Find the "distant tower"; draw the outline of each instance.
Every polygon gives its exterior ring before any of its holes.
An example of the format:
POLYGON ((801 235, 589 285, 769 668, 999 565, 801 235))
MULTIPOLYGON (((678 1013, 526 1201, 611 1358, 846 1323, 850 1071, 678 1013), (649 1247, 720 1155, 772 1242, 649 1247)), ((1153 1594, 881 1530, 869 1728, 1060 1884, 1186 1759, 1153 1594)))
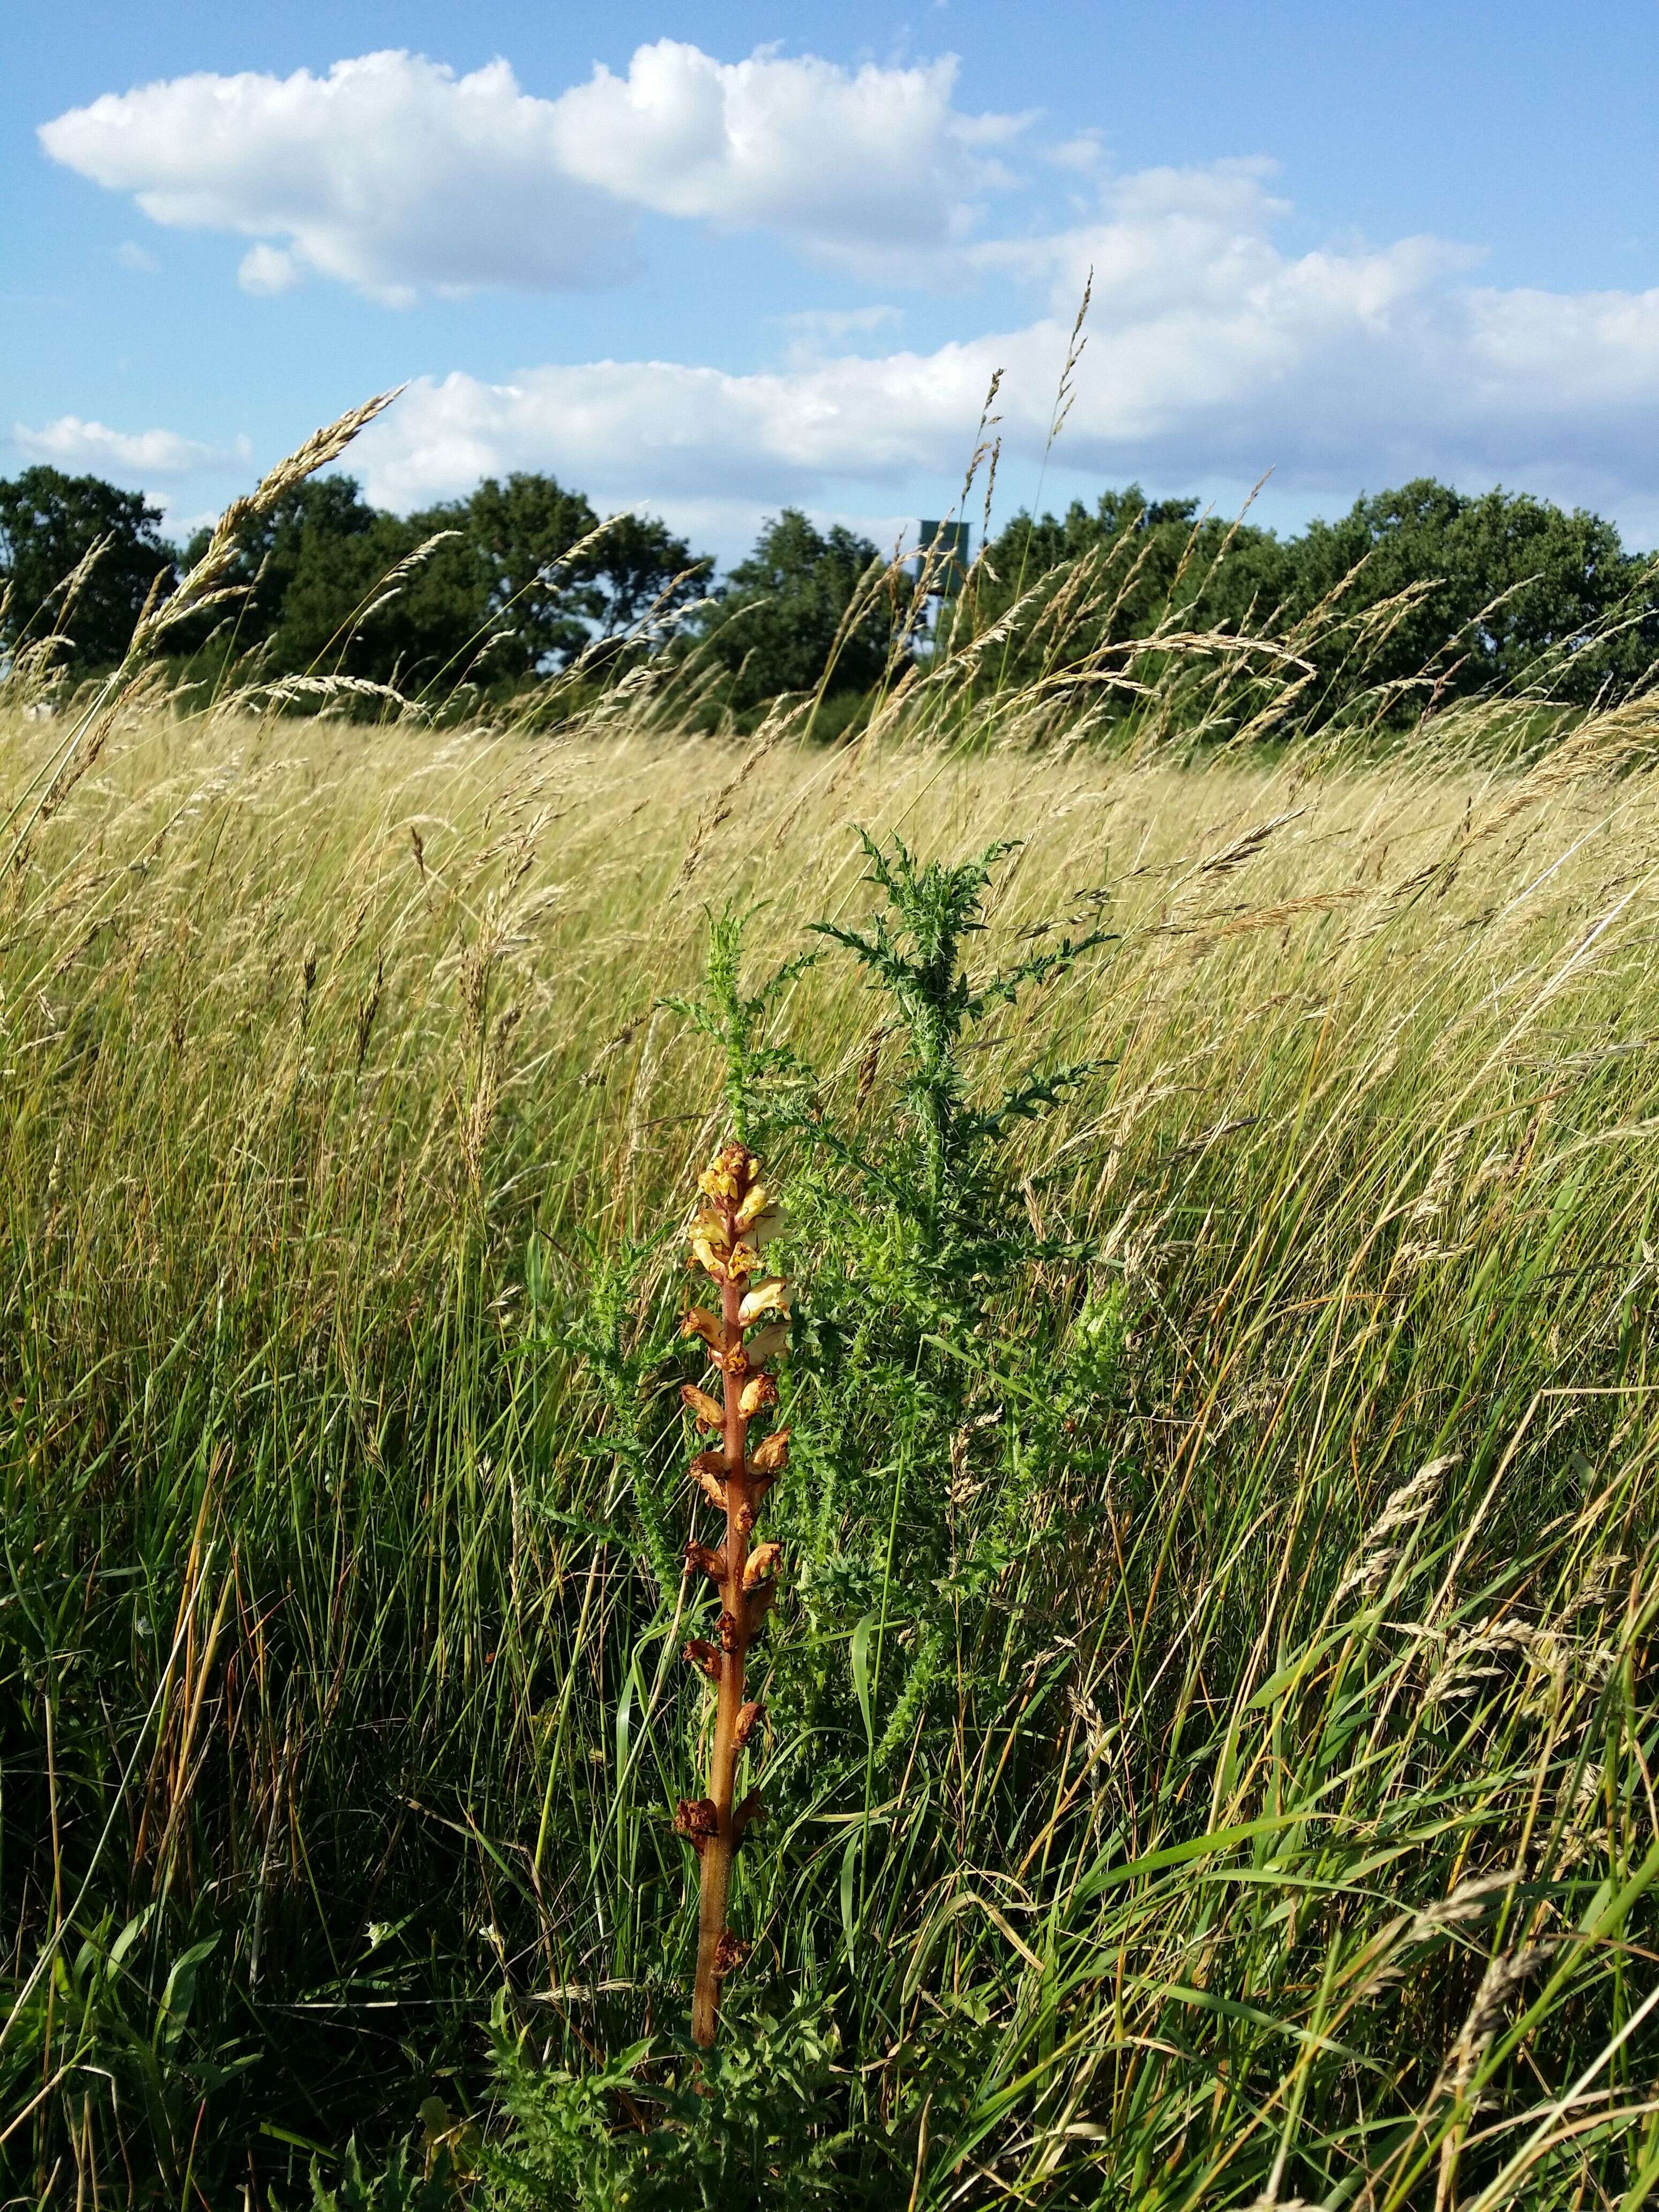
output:
POLYGON ((970 554, 971 527, 964 522, 924 518, 919 524, 919 552, 915 568, 918 581, 925 578, 929 599, 951 599, 959 590, 966 574, 970 554))

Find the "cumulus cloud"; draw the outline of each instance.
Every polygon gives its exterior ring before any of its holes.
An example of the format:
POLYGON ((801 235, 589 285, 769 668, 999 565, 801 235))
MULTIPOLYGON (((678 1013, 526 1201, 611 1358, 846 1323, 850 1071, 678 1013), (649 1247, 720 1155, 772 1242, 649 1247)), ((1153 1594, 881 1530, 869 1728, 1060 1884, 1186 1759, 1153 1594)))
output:
POLYGON ((962 466, 993 368, 1006 371, 998 404, 1011 456, 1042 451, 1077 295, 1092 264, 1094 304, 1060 458, 1104 479, 1140 473, 1170 483, 1255 477, 1273 466, 1281 486, 1324 493, 1429 471, 1462 481, 1503 481, 1631 513, 1659 501, 1659 452, 1650 433, 1659 396, 1659 293, 1576 295, 1486 288, 1469 282, 1470 254, 1430 239, 1285 253, 1274 235, 1285 211, 1264 164, 1229 163, 1199 171, 1152 171, 1113 185, 1097 220, 1052 238, 991 250, 1052 289, 1049 311, 1024 324, 933 350, 851 355, 826 325, 815 358, 802 357, 803 327, 788 368, 749 375, 660 360, 540 367, 497 384, 461 374, 419 382, 366 439, 362 456, 374 497, 408 506, 508 467, 549 468, 610 501, 791 500, 842 505, 854 486, 891 489, 962 466))
POLYGON ((247 257, 241 275, 251 289, 270 292, 301 270, 335 278, 391 304, 407 304, 426 289, 453 295, 490 283, 544 289, 598 287, 632 272, 629 215, 614 199, 568 174, 552 142, 550 103, 524 94, 504 60, 464 76, 406 52, 385 52, 338 63, 326 75, 196 74, 103 97, 41 126, 40 139, 52 157, 109 189, 135 193, 143 211, 162 226, 225 231, 273 242, 247 257))
POLYGON ((1025 118, 963 115, 952 104, 957 64, 951 57, 918 66, 845 69, 813 57, 791 60, 764 51, 737 64, 720 64, 690 44, 665 39, 637 50, 623 78, 599 66, 588 83, 566 92, 554 105, 554 135, 567 169, 627 203, 672 216, 704 219, 723 228, 770 228, 821 253, 869 270, 907 266, 917 253, 966 236, 982 195, 1011 181, 994 151, 1018 136, 1025 118))
MULTIPOLYGON (((167 429, 156 428, 126 434, 100 422, 68 413, 35 429, 21 423, 13 425, 12 441, 27 459, 71 471, 99 472, 113 467, 126 474, 143 477, 181 475, 226 458, 219 450, 167 429)), ((238 441, 237 459, 251 458, 251 450, 246 439, 238 441)))
POLYGON ((418 55, 392 50, 337 63, 325 76, 200 73, 100 97, 41 126, 40 141, 52 158, 107 188, 132 194, 160 225, 228 232, 260 240, 241 262, 242 284, 267 295, 310 273, 337 279, 389 304, 408 304, 427 290, 453 297, 490 284, 533 289, 595 288, 626 281, 638 267, 634 225, 643 210, 700 220, 723 229, 767 228, 811 252, 863 270, 913 266, 969 234, 981 197, 1006 180, 995 151, 1019 131, 1019 118, 965 115, 954 106, 955 62, 850 70, 811 57, 792 61, 767 52, 728 65, 679 40, 639 47, 624 76, 598 66, 590 80, 549 100, 523 92, 504 59, 464 76, 418 55))

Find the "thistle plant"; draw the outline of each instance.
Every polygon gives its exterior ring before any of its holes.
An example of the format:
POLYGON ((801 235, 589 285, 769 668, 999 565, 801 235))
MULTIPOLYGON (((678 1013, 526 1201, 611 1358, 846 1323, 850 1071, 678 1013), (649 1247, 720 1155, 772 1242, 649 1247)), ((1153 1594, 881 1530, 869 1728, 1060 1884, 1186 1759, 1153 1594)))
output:
POLYGON ((694 1262, 719 1289, 719 1313, 692 1305, 682 1332, 705 1345, 720 1395, 687 1382, 681 1391, 693 1421, 720 1439, 694 1459, 691 1471, 703 1496, 725 1518, 724 1540, 716 1550, 694 1540, 686 1549, 689 1571, 709 1577, 720 1596, 715 1639, 693 1638, 684 1649, 686 1660, 717 1686, 717 1705, 706 1796, 679 1802, 674 1823, 700 1861, 699 1931, 692 2020, 693 2039, 706 2048, 715 2040, 721 1980, 743 1962, 750 1948, 726 1924, 732 1866, 745 1829, 762 1814, 757 1791, 735 1800, 738 1762, 762 1717, 761 1706, 746 1696, 747 1653, 775 1593, 780 1545, 752 1541, 760 1505, 787 1461, 788 1431, 778 1427, 750 1449, 750 1425, 778 1404, 777 1385, 766 1367, 787 1343, 789 1289, 781 1276, 763 1274, 762 1249, 783 1220, 762 1178, 760 1162, 744 1144, 734 1141, 723 1147, 698 1179, 704 1204, 690 1232, 694 1262))

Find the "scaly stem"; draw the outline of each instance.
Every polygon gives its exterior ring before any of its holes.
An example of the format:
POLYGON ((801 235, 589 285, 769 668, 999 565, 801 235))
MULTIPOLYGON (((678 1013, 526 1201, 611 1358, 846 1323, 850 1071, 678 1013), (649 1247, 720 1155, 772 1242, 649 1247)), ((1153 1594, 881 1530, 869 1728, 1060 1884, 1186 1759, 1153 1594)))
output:
MULTIPOLYGON (((726 1502, 725 1553, 726 1571, 720 1584, 721 1662, 708 1790, 718 1823, 702 1853, 698 1948, 692 2018, 693 2039, 706 2047, 714 2041, 718 2019, 720 1942, 724 1935, 734 1850, 733 1811, 738 1748, 736 1740, 738 1717, 743 1706, 749 1629, 743 1583, 749 1528, 752 1526, 745 1470, 748 1423, 740 1408, 742 1376, 723 1363, 724 1449, 726 1502)), ((727 1357, 743 1343, 740 1283, 729 1280, 721 1286, 721 1351, 727 1357)), ((728 1237, 736 1241, 731 1206, 723 1207, 728 1237)))
POLYGON ((678 1807, 675 1826, 701 1859, 698 1943, 692 2023, 694 2040, 707 2048, 717 2033, 720 1981, 741 1962, 748 1948, 726 1925, 733 1858, 750 1819, 760 1817, 755 1796, 736 1803, 737 1765, 760 1711, 744 1699, 747 1652, 774 1591, 778 1545, 750 1543, 757 1511, 771 1481, 787 1462, 787 1431, 775 1430, 750 1453, 749 1427, 755 1413, 776 1404, 778 1393, 765 1363, 783 1346, 788 1292, 781 1277, 755 1282, 761 1246, 782 1224, 759 1178, 759 1163, 743 1144, 725 1146, 699 1180, 707 1205, 690 1232, 694 1259, 720 1287, 720 1315, 691 1308, 684 1332, 702 1340, 721 1381, 719 1400, 697 1385, 681 1385, 686 1407, 702 1427, 720 1432, 720 1448, 699 1455, 691 1472, 725 1519, 725 1543, 717 1553, 695 1540, 687 1547, 688 1565, 714 1581, 721 1601, 716 1644, 694 1638, 684 1649, 687 1660, 718 1686, 708 1796, 678 1807), (757 1336, 746 1343, 745 1329, 764 1322, 757 1336))

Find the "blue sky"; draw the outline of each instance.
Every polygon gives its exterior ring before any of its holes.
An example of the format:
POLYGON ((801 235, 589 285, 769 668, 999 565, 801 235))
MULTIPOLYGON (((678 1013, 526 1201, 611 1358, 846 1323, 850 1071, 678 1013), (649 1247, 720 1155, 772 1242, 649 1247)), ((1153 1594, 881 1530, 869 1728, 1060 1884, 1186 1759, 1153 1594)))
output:
POLYGON ((1258 513, 1285 527, 1415 472, 1528 489, 1613 514, 1636 544, 1659 541, 1659 221, 1653 203, 1659 11, 1647 4, 1316 7, 1280 0, 994 7, 970 0, 889 9, 468 4, 90 5, 15 10, 0 104, 0 471, 41 459, 144 487, 182 528, 356 398, 405 379, 411 387, 351 457, 374 496, 404 508, 464 491, 484 470, 549 468, 607 507, 641 502, 727 558, 786 501, 887 536, 953 500, 990 372, 1002 368, 999 509, 1129 480, 1233 507, 1271 470, 1258 513), (1096 286, 1071 416, 1043 474, 1046 430, 1075 302, 1091 265, 1096 286))

